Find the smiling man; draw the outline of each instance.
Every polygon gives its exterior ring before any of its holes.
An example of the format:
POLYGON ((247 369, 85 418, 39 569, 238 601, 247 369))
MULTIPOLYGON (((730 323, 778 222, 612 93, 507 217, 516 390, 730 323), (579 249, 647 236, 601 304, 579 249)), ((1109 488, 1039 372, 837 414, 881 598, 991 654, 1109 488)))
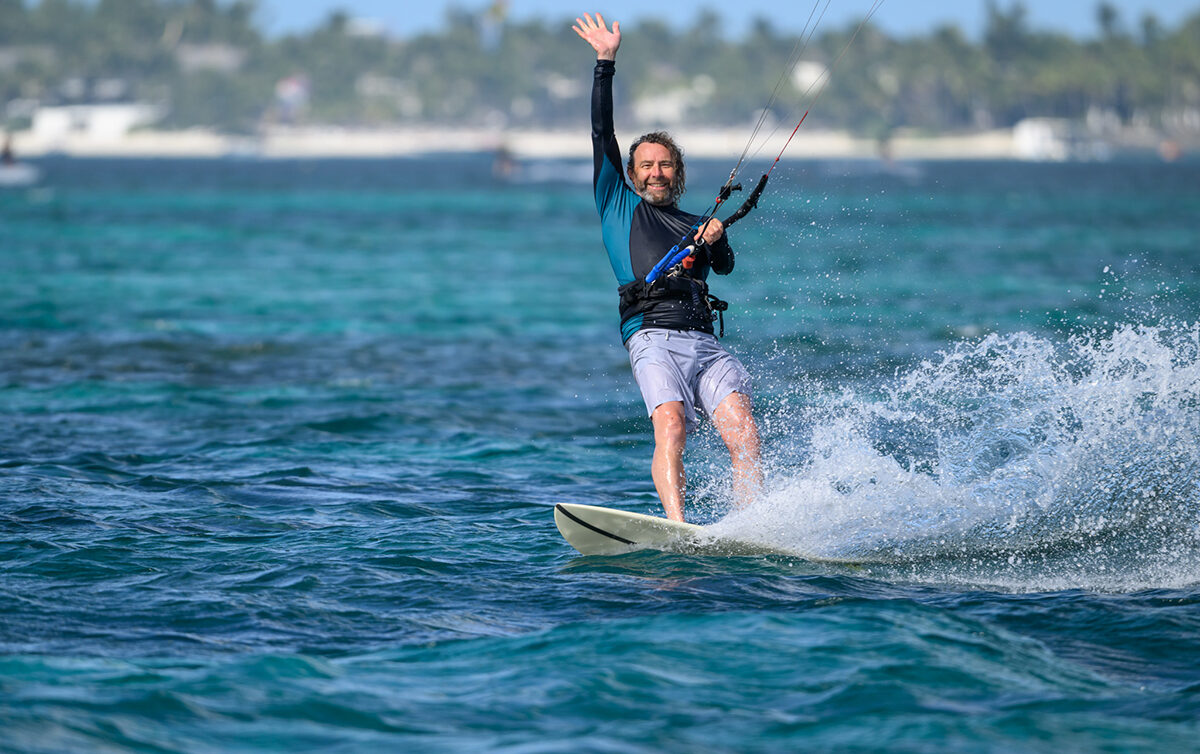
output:
POLYGON ((697 427, 697 410, 712 418, 731 455, 736 503, 744 504, 762 489, 758 432, 751 411, 749 375, 740 362, 723 348, 713 333, 714 313, 706 281, 709 271, 727 275, 734 268, 734 256, 719 219, 702 222, 702 217, 679 210, 676 203, 686 189, 682 152, 666 132, 647 133, 632 144, 625 166, 614 132, 612 87, 616 55, 621 39, 618 22, 609 30, 602 16, 585 14, 573 28, 597 53, 591 105, 595 197, 601 220, 603 241, 619 285, 622 340, 629 351, 632 368, 654 427, 655 447, 651 470, 655 486, 668 518, 683 521, 685 477, 682 459, 687 435, 697 427), (699 244, 694 263, 647 284, 646 276, 668 251, 687 236, 699 244))

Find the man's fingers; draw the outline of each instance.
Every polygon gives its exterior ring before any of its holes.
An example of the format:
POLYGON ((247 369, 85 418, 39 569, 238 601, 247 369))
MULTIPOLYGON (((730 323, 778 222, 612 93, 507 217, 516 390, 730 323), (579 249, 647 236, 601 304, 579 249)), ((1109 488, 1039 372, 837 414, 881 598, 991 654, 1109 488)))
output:
POLYGON ((595 30, 603 26, 603 19, 597 12, 598 25, 596 20, 593 20, 589 13, 584 13, 582 19, 578 17, 575 20, 577 25, 573 27, 578 32, 583 33, 583 29, 589 32, 595 30))
POLYGON ((613 52, 620 42, 619 22, 614 21, 612 32, 609 31, 602 15, 596 12, 594 20, 591 13, 584 13, 581 19, 577 16, 575 25, 571 27, 579 36, 595 48, 598 53, 604 54, 611 48, 613 52))

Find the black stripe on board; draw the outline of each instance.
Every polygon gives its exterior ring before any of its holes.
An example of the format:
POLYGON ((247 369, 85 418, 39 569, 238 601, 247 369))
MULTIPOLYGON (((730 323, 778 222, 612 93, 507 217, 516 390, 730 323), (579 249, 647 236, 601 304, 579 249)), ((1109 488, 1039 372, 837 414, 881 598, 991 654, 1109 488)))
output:
POLYGON ((631 546, 638 543, 624 538, 620 536, 604 530, 587 522, 572 514, 560 504, 556 504, 555 509, 573 521, 582 526, 597 533, 631 546))

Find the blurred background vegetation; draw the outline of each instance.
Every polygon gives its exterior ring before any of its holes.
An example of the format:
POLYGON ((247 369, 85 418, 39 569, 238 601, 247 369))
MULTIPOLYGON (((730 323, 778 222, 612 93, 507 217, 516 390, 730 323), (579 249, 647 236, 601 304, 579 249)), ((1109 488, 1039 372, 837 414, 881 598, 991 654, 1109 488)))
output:
MULTIPOLYGON (((516 23, 490 12, 449 11, 440 30, 407 38, 394 38, 340 11, 305 33, 270 39, 256 24, 256 3, 207 0, 0 0, 0 90, 8 128, 21 128, 38 106, 108 102, 149 102, 166 112, 160 127, 204 126, 244 134, 271 123, 313 123, 359 127, 407 124, 551 128, 584 124, 591 69, 590 52, 570 29, 573 17, 516 23)), ((898 127, 936 133, 1005 127, 1032 116, 1101 120, 1163 131, 1200 130, 1200 11, 1168 29, 1152 15, 1125 19, 1114 2, 1096 4, 1096 34, 1083 40, 1030 28, 1024 4, 986 1, 987 21, 981 38, 973 39, 949 25, 922 36, 895 38, 868 24, 840 62, 809 124, 881 137, 898 127)), ((704 9, 684 29, 649 20, 627 26, 620 62, 621 117, 716 126, 750 122, 768 99, 796 45, 796 31, 777 29, 761 18, 741 38, 720 38, 715 12, 704 9)), ((779 117, 789 117, 807 84, 835 59, 857 24, 817 29, 781 99, 779 117)))

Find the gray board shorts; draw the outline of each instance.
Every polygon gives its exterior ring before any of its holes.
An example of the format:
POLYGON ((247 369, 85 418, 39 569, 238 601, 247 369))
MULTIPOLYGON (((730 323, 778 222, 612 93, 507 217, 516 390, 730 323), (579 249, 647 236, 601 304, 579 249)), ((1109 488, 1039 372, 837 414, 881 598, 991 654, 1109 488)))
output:
POLYGON ((660 404, 672 401, 681 401, 684 407, 687 432, 693 432, 698 424, 696 405, 710 418, 721 402, 732 392, 751 395, 749 374, 736 357, 726 351, 714 335, 697 331, 682 331, 652 328, 638 331, 625 342, 634 375, 650 416, 660 404))

